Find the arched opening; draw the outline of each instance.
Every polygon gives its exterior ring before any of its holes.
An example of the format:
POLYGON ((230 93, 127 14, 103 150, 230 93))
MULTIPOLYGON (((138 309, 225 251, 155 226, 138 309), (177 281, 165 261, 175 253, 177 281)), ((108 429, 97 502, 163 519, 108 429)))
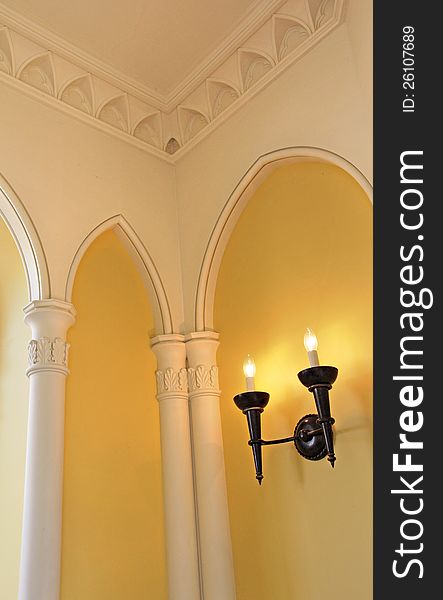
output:
POLYGON ((166 583, 158 406, 155 397, 155 359, 149 347, 149 332, 154 329, 154 318, 143 281, 131 257, 113 231, 105 231, 92 242, 79 262, 72 291, 72 300, 77 312, 76 323, 69 332, 70 354, 66 401, 61 590, 61 599, 104 600, 151 597, 166 600, 166 583))
POLYGON ((50 298, 50 286, 49 275, 45 255, 37 232, 29 215, 20 200, 6 180, 0 175, 0 216, 5 222, 15 241, 23 262, 26 275, 29 301, 50 298))
POLYGON ((214 324, 221 338, 218 360, 222 393, 221 408, 228 495, 238 600, 305 597, 311 600, 353 598, 368 600, 372 597, 372 259, 372 208, 365 189, 342 167, 312 158, 280 165, 257 184, 251 179, 252 190, 226 241, 215 292, 214 324), (257 365, 256 385, 272 394, 262 418, 262 436, 266 439, 290 436, 299 418, 315 411, 312 397, 297 380, 297 372, 310 365, 302 341, 307 326, 317 331, 321 363, 337 365, 340 375, 331 393, 331 404, 336 423, 336 467, 333 471, 326 461, 310 462, 300 458, 292 444, 264 448, 264 481, 261 489, 256 483, 245 418, 233 404, 232 397, 246 388, 241 366, 247 353, 253 354, 257 365))
POLYGON ((132 258, 138 270, 143 281, 150 299, 153 312, 154 324, 152 335, 163 333, 172 333, 173 329, 171 311, 164 287, 157 269, 151 257, 143 243, 123 215, 119 214, 105 220, 95 227, 83 241, 74 256, 67 278, 65 298, 67 302, 72 302, 73 287, 78 267, 83 256, 95 239, 107 231, 113 231, 119 238, 132 258))
POLYGON ((27 279, 20 255, 14 239, 0 216, 0 491, 0 569, 1 595, 6 598, 16 598, 18 593, 18 583, 22 522, 28 403, 28 380, 26 376, 27 360, 26 350, 29 340, 29 330, 23 320, 23 307, 27 304, 28 298, 27 279))
POLYGON ((350 174, 360 185, 368 197, 372 200, 372 187, 363 174, 351 163, 344 158, 330 151, 314 147, 307 147, 295 146, 272 151, 261 156, 255 161, 237 184, 222 210, 209 239, 200 271, 197 287, 195 303, 195 330, 200 331, 213 329, 214 294, 220 263, 231 234, 243 210, 258 187, 274 170, 285 164, 293 164, 313 160, 338 166, 350 174))

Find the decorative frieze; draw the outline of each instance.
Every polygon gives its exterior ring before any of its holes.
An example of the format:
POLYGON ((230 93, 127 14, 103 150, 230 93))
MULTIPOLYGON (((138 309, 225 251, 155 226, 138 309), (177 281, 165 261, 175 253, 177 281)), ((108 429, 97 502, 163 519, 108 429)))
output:
POLYGON ((188 368, 188 378, 189 392, 191 393, 196 391, 207 390, 219 391, 218 376, 218 367, 214 365, 210 367, 206 365, 200 365, 195 368, 188 368))
POLYGON ((41 369, 54 368, 60 368, 64 371, 67 371, 67 367, 69 344, 59 337, 51 339, 47 337, 43 337, 37 340, 31 340, 28 346, 28 357, 29 365, 28 374, 41 369))
POLYGON ((200 66, 192 77, 184 80, 170 96, 161 96, 154 90, 145 86, 135 88, 125 75, 113 76, 111 66, 106 73, 93 57, 87 57, 81 50, 71 51, 52 40, 50 32, 43 33, 41 28, 32 32, 32 24, 25 23, 24 18, 0 5, 0 74, 25 84, 23 90, 31 93, 33 89, 54 100, 65 110, 75 109, 72 114, 95 121, 95 126, 102 127, 136 145, 169 160, 170 156, 185 147, 195 143, 214 128, 215 123, 221 123, 228 113, 223 112, 239 107, 291 63, 299 59, 312 47, 319 42, 341 22, 344 0, 289 0, 285 2, 271 2, 259 28, 245 29, 232 50, 220 47, 218 54, 221 58, 200 66))

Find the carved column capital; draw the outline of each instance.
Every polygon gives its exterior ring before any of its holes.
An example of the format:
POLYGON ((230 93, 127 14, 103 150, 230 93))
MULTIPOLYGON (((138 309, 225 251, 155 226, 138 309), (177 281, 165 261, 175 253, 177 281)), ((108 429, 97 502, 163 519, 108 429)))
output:
POLYGON ((189 393, 194 395, 197 392, 214 392, 219 393, 218 376, 218 367, 215 365, 210 366, 201 364, 196 367, 192 367, 188 368, 188 377, 189 393))
POLYGON ((218 333, 211 331, 189 333, 185 338, 188 361, 188 381, 190 398, 201 395, 205 395, 209 396, 220 395, 218 380, 218 368, 216 365, 216 354, 219 342, 219 337, 218 333))
POLYGON ((24 308, 25 322, 31 327, 32 338, 28 346, 28 353, 29 367, 26 372, 28 376, 38 372, 47 371, 57 372, 68 375, 68 353, 69 345, 66 341, 66 333, 75 320, 75 310, 72 304, 54 299, 48 299, 39 301, 33 301, 24 308))
POLYGON ((157 359, 157 369, 156 373, 157 389, 157 398, 159 401, 169 398, 176 398, 187 399, 188 386, 187 385, 186 358, 184 341, 184 337, 179 334, 167 334, 157 336, 151 339, 151 347, 157 359))
POLYGON ((165 394, 174 394, 175 396, 179 393, 187 394, 187 372, 185 368, 183 368, 176 370, 169 366, 165 371, 159 370, 156 371, 157 391, 157 397, 159 398, 165 394))
POLYGON ((51 340, 49 337, 42 337, 37 340, 32 339, 28 346, 28 353, 29 367, 26 372, 28 376, 39 371, 57 371, 66 375, 69 373, 68 368, 68 351, 70 345, 61 338, 57 337, 51 340))

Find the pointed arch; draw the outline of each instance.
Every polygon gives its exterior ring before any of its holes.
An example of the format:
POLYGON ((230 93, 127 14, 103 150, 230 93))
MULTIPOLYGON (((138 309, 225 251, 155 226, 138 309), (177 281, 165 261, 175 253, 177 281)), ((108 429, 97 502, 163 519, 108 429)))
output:
POLYGON ((29 215, 17 195, 4 177, 0 173, 0 214, 3 218, 19 250, 25 270, 27 281, 29 301, 48 299, 51 295, 49 274, 46 259, 41 242, 36 229, 29 215))
POLYGON ((272 151, 261 156, 250 166, 236 186, 222 210, 214 227, 207 244, 198 279, 195 302, 195 331, 213 330, 213 314, 215 290, 218 273, 222 258, 231 234, 245 206, 258 187, 269 174, 278 167, 285 163, 293 163, 307 160, 311 161, 326 162, 339 167, 349 173, 362 188, 372 203, 372 186, 360 170, 346 159, 335 153, 324 149, 313 147, 290 147, 272 151))
POLYGON ((51 96, 55 96, 56 84, 56 79, 52 56, 50 52, 45 51, 35 56, 30 57, 20 68, 17 74, 18 79, 38 89, 51 96))
POLYGON ((94 240, 105 231, 113 230, 125 246, 140 272, 153 308, 156 334, 166 334, 173 333, 172 316, 165 290, 158 271, 149 253, 135 231, 122 214, 118 214, 106 219, 94 228, 86 237, 80 245, 73 259, 69 271, 65 291, 65 301, 71 302, 73 287, 77 269, 84 254, 94 240))
POLYGON ((118 94, 104 101, 98 109, 96 115, 98 119, 110 125, 127 133, 129 133, 129 111, 128 98, 126 94, 118 94))
POLYGON ((93 115, 95 103, 94 92, 91 75, 88 73, 81 75, 77 75, 66 82, 62 87, 58 95, 59 99, 69 105, 80 110, 86 114, 93 115))

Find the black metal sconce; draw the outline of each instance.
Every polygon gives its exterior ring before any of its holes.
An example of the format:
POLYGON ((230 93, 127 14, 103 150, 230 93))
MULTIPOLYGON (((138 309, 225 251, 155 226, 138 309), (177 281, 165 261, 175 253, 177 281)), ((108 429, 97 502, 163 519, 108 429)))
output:
POLYGON ((293 442, 300 455, 306 459, 316 461, 326 457, 333 468, 335 463, 334 443, 332 426, 335 421, 331 416, 330 409, 329 392, 338 375, 338 368, 331 366, 321 366, 318 361, 317 346, 317 340, 314 334, 308 329, 305 339, 305 344, 311 366, 298 373, 299 380, 314 396, 317 414, 308 414, 301 418, 295 427, 293 436, 285 438, 264 441, 261 437, 261 414, 269 402, 270 394, 266 392, 256 391, 254 387, 255 364, 249 355, 244 365, 247 387, 247 391, 239 394, 234 397, 235 404, 247 417, 250 439, 248 443, 252 448, 257 480, 261 484, 263 478, 262 457, 262 446, 293 442))

